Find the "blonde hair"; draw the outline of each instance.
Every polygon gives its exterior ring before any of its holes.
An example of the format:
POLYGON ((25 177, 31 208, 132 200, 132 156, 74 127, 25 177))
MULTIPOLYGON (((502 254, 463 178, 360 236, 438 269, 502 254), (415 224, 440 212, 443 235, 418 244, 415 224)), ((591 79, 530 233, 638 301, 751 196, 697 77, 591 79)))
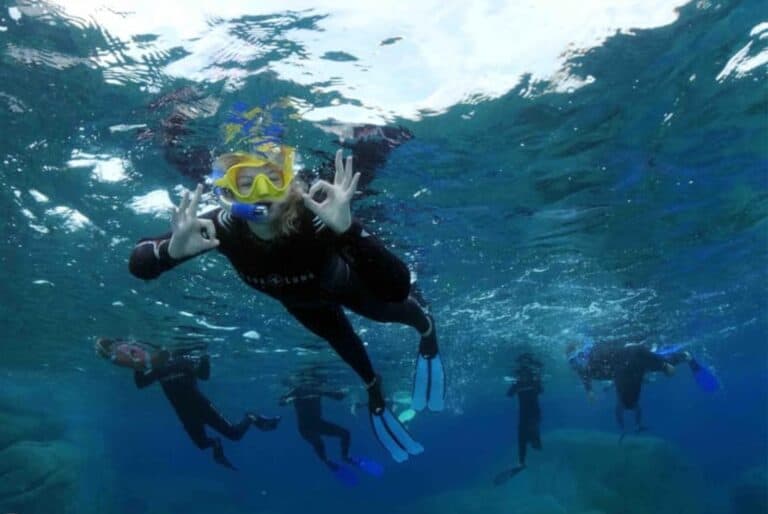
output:
MULTIPOLYGON (((272 231, 279 237, 284 237, 295 233, 299 230, 301 216, 304 208, 303 195, 307 190, 307 186, 299 177, 294 177, 286 196, 283 200, 274 206, 278 209, 274 214, 270 216, 269 224, 272 231)), ((234 165, 244 161, 248 156, 244 154, 236 153, 225 153, 216 158, 215 165, 219 167, 223 170, 227 170, 234 165)))

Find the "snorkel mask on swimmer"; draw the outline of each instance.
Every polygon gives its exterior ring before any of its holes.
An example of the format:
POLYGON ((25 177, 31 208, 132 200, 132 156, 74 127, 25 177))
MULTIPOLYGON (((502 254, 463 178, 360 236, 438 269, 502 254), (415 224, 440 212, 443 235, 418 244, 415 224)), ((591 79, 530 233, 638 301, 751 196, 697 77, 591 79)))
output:
POLYGON ((235 153, 236 161, 225 170, 217 160, 212 168, 211 182, 219 202, 232 216, 254 222, 263 223, 268 220, 270 204, 282 200, 290 189, 294 176, 293 168, 294 148, 273 143, 267 143, 257 147, 254 153, 235 153), (280 180, 275 181, 272 177, 279 176, 280 180))

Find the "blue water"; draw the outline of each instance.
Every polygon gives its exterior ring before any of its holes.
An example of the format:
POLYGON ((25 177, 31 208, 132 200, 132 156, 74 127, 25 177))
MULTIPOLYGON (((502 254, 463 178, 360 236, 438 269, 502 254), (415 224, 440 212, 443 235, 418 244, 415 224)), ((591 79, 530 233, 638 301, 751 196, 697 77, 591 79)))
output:
MULTIPOLYGON (((588 4, 577 10, 452 2, 399 7, 399 18, 378 7, 231 3, 218 7, 178 2, 124 6, 92 2, 0 1, 0 211, 5 219, 0 271, 2 337, 0 412, 28 410, 57 427, 28 439, 67 441, 78 461, 55 469, 69 477, 65 503, 30 476, 19 481, 42 496, 28 512, 195 513, 392 512, 475 512, 450 498, 459 491, 482 506, 494 475, 515 461, 517 401, 504 397, 516 354, 532 350, 544 360, 543 453, 529 456, 531 469, 547 454, 548 435, 563 429, 585 429, 615 436, 612 391, 599 391, 591 406, 562 355, 567 342, 589 337, 598 340, 646 339, 656 344, 682 344, 713 370, 723 385, 715 395, 700 392, 685 367, 645 385, 641 399, 650 436, 672 444, 700 480, 693 487, 701 502, 685 512, 737 512, 731 493, 744 472, 765 468, 768 455, 768 224, 768 18, 762 1, 588 4), (446 412, 417 415, 408 427, 427 452, 397 466, 375 442, 364 410, 351 407, 366 397, 358 380, 325 345, 288 317, 277 303, 246 288, 221 256, 209 254, 146 284, 127 273, 127 258, 136 239, 168 230, 168 208, 196 179, 181 173, 166 153, 168 118, 175 111, 188 117, 177 148, 223 150, 221 126, 236 101, 252 106, 289 105, 290 114, 281 123, 307 170, 319 170, 340 145, 334 130, 364 123, 405 127, 414 137, 395 148, 367 180, 353 211, 407 263, 436 320, 449 382, 446 412), (235 473, 219 467, 190 443, 157 387, 136 391, 129 373, 97 358, 91 346, 99 336, 131 337, 170 346, 192 341, 206 342, 213 357, 212 379, 201 386, 225 414, 236 420, 245 408, 283 416, 278 432, 251 432, 239 443, 224 442, 228 457, 241 469, 235 473), (333 386, 349 390, 342 402, 325 401, 326 416, 351 430, 353 453, 374 458, 386 466, 383 478, 362 476, 354 489, 337 482, 299 437, 292 408, 277 406, 291 374, 310 365, 324 365, 333 386)), ((351 316, 391 397, 410 391, 417 343, 412 331, 351 316)), ((498 512, 517 512, 527 493, 557 497, 560 513, 602 512, 598 505, 570 504, 551 486, 521 476, 498 512)), ((0 487, 0 513, 17 507, 9 502, 0 487)))

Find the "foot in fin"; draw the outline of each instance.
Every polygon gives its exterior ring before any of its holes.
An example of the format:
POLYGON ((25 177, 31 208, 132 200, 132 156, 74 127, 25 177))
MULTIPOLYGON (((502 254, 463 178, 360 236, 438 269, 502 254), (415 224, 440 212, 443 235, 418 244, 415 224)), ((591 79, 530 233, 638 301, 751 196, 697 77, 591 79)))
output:
POLYGON ((353 487, 358 484, 358 479, 355 473, 349 467, 338 464, 333 463, 331 467, 332 472, 336 479, 342 483, 347 486, 353 487))
POLYGON ((407 431, 391 413, 389 410, 385 409, 379 413, 371 413, 370 418, 376 437, 396 462, 401 463, 408 459, 410 455, 418 455, 424 451, 423 446, 414 440, 407 431))
POLYGON ((213 449, 213 456, 215 461, 219 464, 223 466, 236 471, 237 470, 227 458, 224 454, 222 445, 221 440, 217 438, 214 440, 213 449))
POLYGON ((430 326, 427 332, 423 334, 420 342, 415 374, 411 408, 418 412, 427 407, 433 411, 440 411, 444 409, 445 387, 445 377, 444 368, 438 350, 435 325, 433 318, 429 315, 430 326))
POLYGON ((526 467, 521 465, 504 471, 500 473, 495 477, 493 482, 496 487, 502 485, 515 476, 526 467))
POLYGON ((717 392, 720 388, 720 383, 716 376, 709 370, 698 362, 694 357, 689 362, 689 366, 694 376, 695 381, 700 389, 705 392, 717 392))
POLYGON ((423 447, 411 437, 407 431, 386 407, 382 391, 380 378, 378 376, 367 386, 369 397, 369 407, 371 424, 378 440, 390 454, 395 461, 399 463, 408 459, 409 455, 417 455, 423 452, 423 447))
POLYGON ((382 465, 376 461, 366 458, 349 456, 347 461, 362 471, 374 477, 381 477, 384 473, 384 469, 382 465))
POLYGON ((420 353, 417 358, 416 371, 414 380, 413 395, 411 403, 411 408, 418 412, 423 411, 427 406, 432 411, 440 411, 444 409, 445 405, 445 376, 444 369, 439 353, 430 358, 426 357, 420 353))

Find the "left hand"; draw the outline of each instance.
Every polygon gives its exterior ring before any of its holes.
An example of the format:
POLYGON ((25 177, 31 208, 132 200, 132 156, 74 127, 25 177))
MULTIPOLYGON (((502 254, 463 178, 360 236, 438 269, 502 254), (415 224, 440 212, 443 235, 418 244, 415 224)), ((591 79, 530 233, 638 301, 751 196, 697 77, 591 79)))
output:
POLYGON ((335 157, 335 164, 336 168, 333 185, 321 179, 313 184, 308 193, 303 194, 304 205, 332 230, 339 235, 351 227, 352 220, 350 206, 351 199, 354 195, 361 174, 352 172, 352 156, 347 157, 345 166, 342 161, 342 150, 338 150, 335 157), (325 199, 321 202, 317 202, 313 197, 320 191, 325 192, 325 199))

